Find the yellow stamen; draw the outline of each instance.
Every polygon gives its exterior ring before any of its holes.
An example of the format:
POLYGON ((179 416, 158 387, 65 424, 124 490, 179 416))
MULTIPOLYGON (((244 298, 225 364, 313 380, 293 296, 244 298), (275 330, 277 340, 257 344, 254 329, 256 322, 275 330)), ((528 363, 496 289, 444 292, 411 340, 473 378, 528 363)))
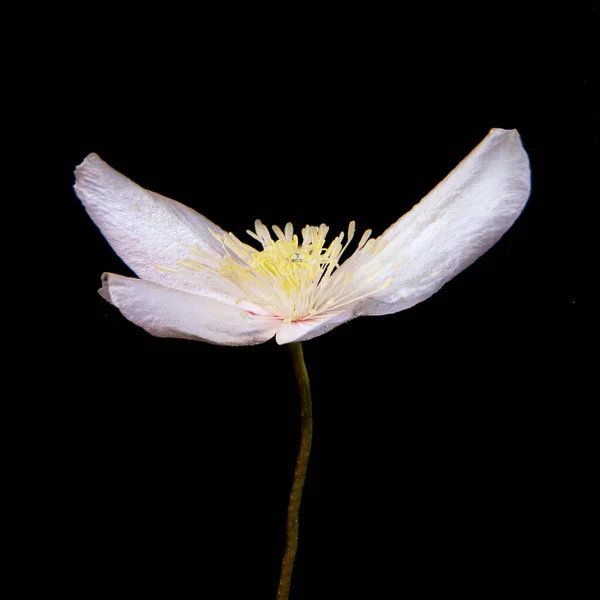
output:
MULTIPOLYGON (((343 231, 326 246, 327 225, 305 226, 301 231, 302 243, 294 232, 292 224, 288 222, 283 230, 277 226, 271 227, 277 239, 272 238, 268 229, 260 220, 256 220, 254 231, 246 232, 263 246, 260 251, 240 241, 235 235, 228 233, 221 235, 211 230, 211 234, 218 240, 226 254, 222 259, 216 260, 198 247, 189 246, 193 259, 177 261, 177 265, 193 271, 212 271, 238 289, 243 300, 261 306, 287 323, 312 317, 326 311, 334 311, 355 301, 369 296, 386 287, 392 280, 381 281, 380 276, 383 269, 380 265, 363 270, 345 273, 340 279, 333 276, 340 264, 340 260, 355 235, 355 221, 350 223, 345 244, 343 231)), ((371 256, 378 254, 387 244, 382 238, 370 239, 371 230, 367 230, 361 237, 355 253, 359 261, 367 253, 371 256)))

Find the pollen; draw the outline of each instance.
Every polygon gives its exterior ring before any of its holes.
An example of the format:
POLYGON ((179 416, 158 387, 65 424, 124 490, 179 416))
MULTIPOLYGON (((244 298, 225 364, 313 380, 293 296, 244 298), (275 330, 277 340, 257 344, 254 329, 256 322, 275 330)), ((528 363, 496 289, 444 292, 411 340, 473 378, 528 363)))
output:
POLYGON ((352 303, 389 286, 390 280, 382 281, 379 277, 382 270, 381 265, 373 265, 368 270, 360 269, 362 254, 371 258, 381 252, 385 246, 385 241, 380 238, 370 240, 371 230, 367 230, 361 238, 352 258, 356 257, 356 269, 337 277, 336 271, 340 266, 340 260, 354 236, 356 229, 354 220, 349 225, 346 237, 343 231, 328 244, 325 240, 330 228, 326 225, 306 226, 301 230, 301 238, 295 233, 291 223, 287 223, 283 230, 275 224, 272 228, 275 238, 260 220, 256 220, 254 230, 246 232, 263 247, 259 250, 242 242, 232 232, 221 235, 211 230, 211 234, 218 240, 224 251, 224 257, 217 261, 194 246, 188 246, 192 258, 177 262, 178 266, 191 271, 211 271, 234 286, 239 293, 238 302, 250 302, 262 307, 285 323, 311 318, 323 313, 342 312, 352 303))

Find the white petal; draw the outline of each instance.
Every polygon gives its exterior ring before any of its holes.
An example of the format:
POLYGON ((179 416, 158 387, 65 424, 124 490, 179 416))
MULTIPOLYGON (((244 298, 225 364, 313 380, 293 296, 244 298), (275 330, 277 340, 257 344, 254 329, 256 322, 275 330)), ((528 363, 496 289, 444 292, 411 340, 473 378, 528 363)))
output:
POLYGON ((108 165, 95 154, 90 154, 76 169, 75 191, 91 217, 119 256, 141 278, 192 291, 208 287, 204 284, 205 274, 183 270, 179 273, 172 273, 155 267, 177 268, 177 261, 193 258, 186 244, 195 246, 215 258, 223 256, 224 252, 220 244, 209 232, 209 227, 218 234, 224 234, 219 227, 195 211, 175 201, 144 189, 108 165))
POLYGON ((310 319, 283 324, 277 332, 276 339, 277 343, 281 345, 289 343, 306 341, 322 335, 353 318, 353 313, 347 312, 321 315, 310 319))
POLYGON ((368 258, 367 269, 382 268, 378 279, 382 282, 391 277, 391 285, 361 302, 354 308, 357 315, 379 315, 397 312, 413 306, 429 297, 491 247, 509 229, 524 207, 530 192, 530 171, 528 158, 517 130, 492 129, 483 141, 431 192, 382 235, 388 245, 377 255, 368 258))
POLYGON ((263 343, 273 337, 281 325, 281 320, 270 317, 260 316, 238 306, 223 303, 215 299, 169 288, 157 283, 106 273, 103 276, 103 287, 99 291, 102 296, 116 306, 126 318, 155 336, 190 339, 225 345, 251 345, 263 343))

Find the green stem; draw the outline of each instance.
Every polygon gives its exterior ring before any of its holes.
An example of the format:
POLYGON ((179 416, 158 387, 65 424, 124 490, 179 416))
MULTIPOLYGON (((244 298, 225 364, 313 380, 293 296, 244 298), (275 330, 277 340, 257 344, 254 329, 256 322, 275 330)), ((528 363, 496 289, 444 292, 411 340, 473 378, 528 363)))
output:
POLYGON ((288 600, 293 567, 298 544, 299 511, 302 493, 306 475, 312 440, 312 406, 309 380, 303 356, 303 352, 301 342, 289 344, 300 395, 301 405, 301 433, 300 446, 288 508, 287 524, 286 531, 287 536, 286 549, 282 564, 281 574, 277 596, 277 600, 288 600))

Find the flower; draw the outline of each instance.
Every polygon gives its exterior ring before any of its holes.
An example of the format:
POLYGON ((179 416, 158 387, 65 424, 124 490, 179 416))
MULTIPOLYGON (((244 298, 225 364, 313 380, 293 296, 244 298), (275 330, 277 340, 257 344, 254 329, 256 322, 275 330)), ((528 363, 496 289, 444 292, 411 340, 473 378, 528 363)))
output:
POLYGON ((106 164, 95 154, 90 154, 76 170, 75 190, 87 211, 116 252, 140 279, 104 273, 100 294, 119 309, 126 318, 155 336, 184 338, 226 345, 248 345, 262 343, 275 336, 279 344, 309 340, 357 316, 380 315, 404 311, 429 297, 491 247, 515 221, 527 201, 530 190, 529 160, 516 130, 492 129, 479 145, 422 200, 377 238, 370 238, 371 230, 365 231, 351 257, 339 264, 356 230, 352 221, 345 244, 343 232, 326 244, 327 226, 305 226, 299 237, 289 222, 283 230, 273 225, 274 238, 258 219, 249 235, 262 246, 260 250, 244 243, 189 207, 142 188, 106 164))

